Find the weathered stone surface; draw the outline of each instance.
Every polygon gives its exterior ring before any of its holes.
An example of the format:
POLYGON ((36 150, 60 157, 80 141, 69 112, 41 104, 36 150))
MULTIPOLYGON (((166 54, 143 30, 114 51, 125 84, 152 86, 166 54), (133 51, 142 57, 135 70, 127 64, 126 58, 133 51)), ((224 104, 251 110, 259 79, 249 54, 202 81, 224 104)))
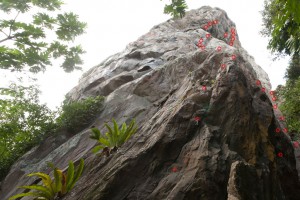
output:
POLYGON ((30 185, 36 182, 36 178, 32 177, 32 178, 27 177, 26 175, 33 172, 40 172, 49 173, 53 170, 48 166, 49 161, 53 163, 60 169, 65 169, 68 165, 69 160, 77 160, 83 157, 87 156, 87 153, 91 147, 92 148, 95 142, 88 139, 88 135, 80 133, 72 137, 72 135, 68 133, 63 131, 54 136, 48 138, 39 146, 34 148, 28 152, 15 163, 7 176, 4 180, 1 189, 0 195, 0 199, 7 199, 14 194, 19 193, 23 191, 23 189, 17 189, 18 186, 26 185, 30 185))
POLYGON ((257 173, 254 167, 247 165, 240 161, 237 161, 233 163, 232 162, 229 178, 227 189, 228 195, 228 200, 250 199, 264 199, 263 196, 259 196, 259 192, 258 177, 257 173))
POLYGON ((300 142, 298 141, 294 141, 293 144, 294 150, 296 161, 296 168, 298 172, 298 176, 300 181, 300 142))
MULTIPOLYGON (((289 136, 283 132, 275 133, 275 128, 285 126, 276 117, 279 111, 273 109, 269 93, 271 87, 267 74, 255 63, 253 58, 242 48, 236 33, 236 40, 233 47, 228 45, 228 39, 224 38, 224 33, 235 27, 224 11, 217 8, 203 7, 197 10, 189 11, 184 19, 171 20, 156 26, 136 41, 128 45, 124 51, 110 57, 84 74, 80 82, 68 95, 75 100, 88 96, 100 94, 106 96, 104 109, 93 125, 102 129, 103 123, 114 118, 120 123, 135 118, 139 128, 136 134, 114 154, 108 157, 97 157, 89 153, 94 143, 88 139, 88 131, 82 132, 61 145, 64 149, 62 155, 53 157, 52 161, 63 167, 67 167, 67 160, 78 160, 82 155, 85 159, 86 167, 82 177, 72 192, 65 196, 64 200, 82 200, 159 199, 215 200, 230 199, 251 199, 263 200, 284 199, 295 200, 300 199, 300 189, 293 147, 289 136), (211 20, 218 20, 218 24, 214 25, 206 31, 201 28, 211 20), (200 37, 204 38, 205 51, 200 50, 196 45, 200 37), (266 89, 266 93, 261 90, 261 86, 255 83, 258 79, 266 89), (198 124, 194 120, 195 116, 202 117, 198 124), (206 33, 211 33, 212 38, 206 39, 206 33), (225 69, 219 68, 223 63, 227 64, 225 69), (281 158, 276 155, 281 152, 285 155, 281 158), (216 51, 218 46, 222 46, 222 51, 216 51), (235 61, 230 57, 236 55, 235 61)), ((22 177, 13 184, 18 185, 26 178, 22 177)))

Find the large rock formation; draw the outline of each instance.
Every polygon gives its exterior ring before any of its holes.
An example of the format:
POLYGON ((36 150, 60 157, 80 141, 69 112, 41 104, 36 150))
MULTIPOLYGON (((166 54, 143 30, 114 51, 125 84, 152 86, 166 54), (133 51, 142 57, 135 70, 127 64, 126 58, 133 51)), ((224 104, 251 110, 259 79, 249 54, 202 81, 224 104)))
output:
POLYGON ((76 100, 89 96, 102 95, 106 97, 105 107, 93 125, 102 129, 103 123, 114 118, 120 123, 130 121, 134 117, 139 127, 138 132, 115 153, 107 158, 96 156, 89 151, 96 143, 88 138, 90 132, 88 128, 52 150, 34 160, 30 159, 42 153, 37 147, 17 162, 3 183, 1 199, 7 199, 10 195, 21 191, 4 185, 20 185, 34 181, 23 175, 27 172, 39 170, 47 172, 46 162, 51 161, 63 168, 67 166, 68 160, 77 160, 83 156, 86 164, 85 171, 72 192, 65 196, 64 200, 147 200, 177 199, 198 200, 247 199, 251 200, 300 199, 300 190, 293 147, 290 138, 284 129, 285 123, 277 119, 280 113, 272 101, 269 92, 271 88, 267 74, 255 63, 253 58, 242 48, 235 30, 235 25, 223 10, 217 8, 204 7, 188 12, 183 19, 170 20, 154 27, 145 35, 127 46, 125 50, 110 57, 84 74, 79 84, 68 94, 71 99, 76 100), (200 37, 204 40, 198 44, 200 37))

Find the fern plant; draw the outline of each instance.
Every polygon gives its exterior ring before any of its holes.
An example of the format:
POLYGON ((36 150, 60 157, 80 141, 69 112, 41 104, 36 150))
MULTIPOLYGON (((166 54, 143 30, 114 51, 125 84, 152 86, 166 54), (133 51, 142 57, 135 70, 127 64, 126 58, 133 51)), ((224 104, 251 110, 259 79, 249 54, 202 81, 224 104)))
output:
POLYGON ((108 156, 110 152, 111 147, 113 151, 115 151, 124 143, 136 132, 137 128, 137 126, 135 126, 135 120, 133 119, 129 125, 128 127, 125 122, 122 125, 121 129, 119 129, 119 127, 117 123, 114 119, 112 119, 113 123, 113 127, 112 127, 106 123, 105 124, 106 129, 109 131, 104 134, 101 133, 99 129, 95 128, 92 128, 92 133, 90 136, 91 139, 94 139, 98 141, 99 145, 93 148, 93 152, 96 153, 102 149, 104 153, 108 156))
POLYGON ((54 179, 52 179, 49 175, 40 172, 28 174, 29 177, 36 176, 42 180, 42 185, 38 185, 22 186, 19 188, 28 189, 31 191, 22 193, 13 196, 8 199, 12 200, 27 196, 29 197, 33 197, 35 200, 39 199, 40 200, 52 200, 63 197, 66 194, 73 188, 76 182, 77 182, 83 171, 84 166, 84 162, 82 158, 79 165, 75 170, 74 163, 70 160, 69 165, 68 169, 67 174, 63 173, 62 171, 57 168, 53 166, 54 179))

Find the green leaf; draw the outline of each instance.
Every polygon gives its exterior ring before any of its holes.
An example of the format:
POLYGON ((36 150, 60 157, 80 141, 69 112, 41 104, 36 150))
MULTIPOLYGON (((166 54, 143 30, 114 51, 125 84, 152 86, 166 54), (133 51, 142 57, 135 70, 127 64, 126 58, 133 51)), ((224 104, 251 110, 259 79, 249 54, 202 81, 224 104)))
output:
POLYGON ((130 131, 129 131, 125 140, 125 142, 137 131, 137 127, 134 128, 130 131))
POLYGON ((70 160, 67 174, 67 185, 66 183, 67 187, 67 191, 70 191, 71 188, 69 187, 72 185, 74 176, 74 163, 71 161, 70 160))
POLYGON ((54 192, 57 193, 60 191, 61 191, 62 187, 62 181, 63 175, 61 171, 56 168, 54 170, 54 177, 55 183, 54 190, 55 188, 54 192))
POLYGON ((263 17, 263 21, 264 29, 261 33, 265 36, 270 37, 268 47, 272 52, 278 52, 279 55, 283 55, 287 54, 292 56, 300 53, 300 38, 299 34, 300 18, 297 17, 300 16, 300 9, 296 9, 300 7, 300 2, 292 0, 282 1, 273 0, 271 1, 265 1, 265 8, 263 12, 262 11, 263 17))
MULTIPOLYGON (((119 147, 125 142, 137 131, 137 127, 135 125, 135 120, 133 119, 127 128, 126 123, 123 123, 121 129, 119 129, 119 127, 117 123, 114 119, 112 119, 114 128, 112 130, 111 126, 106 123, 104 125, 108 130, 108 132, 103 136, 101 135, 99 140, 98 141, 99 145, 93 148, 93 152, 95 153, 102 149, 106 147, 119 147)), ((97 130, 94 131, 98 134, 97 130)), ((93 138, 99 138, 97 137, 99 136, 95 137, 93 138)))
POLYGON ((93 154, 94 153, 98 153, 101 149, 105 148, 105 146, 99 145, 98 145, 96 146, 92 149, 93 154))
POLYGON ((124 133, 126 131, 127 127, 126 123, 125 122, 122 124, 121 131, 119 132, 124 133))
POLYGON ((110 146, 114 144, 111 144, 110 140, 107 138, 101 137, 98 141, 99 143, 105 145, 103 146, 112 147, 110 146))
POLYGON ((64 58, 61 65, 67 73, 79 68, 83 63, 81 56, 84 52, 79 45, 74 46, 68 42, 85 33, 86 23, 79 21, 79 16, 71 12, 67 13, 58 12, 62 2, 58 0, 54 0, 44 1, 46 0, 18 1, 14 0, 10 1, 5 0, 0 3, 0 10, 8 13, 12 12, 12 14, 5 17, 8 19, 2 19, 0 22, 0 28, 3 36, 0 41, 2 48, 0 48, 0 68, 15 71, 27 71, 37 73, 46 69, 46 67, 52 65, 52 58, 56 59, 56 58, 60 57, 64 58), (22 13, 34 13, 37 11, 42 11, 32 15, 28 15, 29 19, 21 18, 19 14, 22 13), (58 42, 60 49, 55 51, 53 51, 52 43, 58 42), (57 34, 57 40, 53 42, 53 35, 57 34))
POLYGON ((92 128, 91 131, 92 129, 92 134, 90 136, 91 139, 99 140, 101 136, 101 134, 100 130, 96 128, 92 128))
POLYGON ((75 175, 73 180, 71 184, 69 189, 71 190, 74 186, 75 184, 78 180, 82 174, 84 167, 84 160, 82 159, 80 159, 80 163, 78 167, 77 167, 75 171, 75 175))
POLYGON ((29 197, 41 197, 46 200, 49 200, 46 198, 41 196, 41 194, 37 192, 30 192, 26 193, 21 193, 13 196, 8 199, 10 200, 19 199, 19 198, 28 196, 29 197))
POLYGON ((114 146, 115 146, 114 135, 114 133, 111 127, 106 123, 105 122, 105 126, 108 130, 108 133, 107 131, 106 135, 111 146, 111 147, 114 146))
POLYGON ((164 9, 164 13, 166 14, 170 14, 174 17, 176 17, 174 18, 180 17, 182 18, 185 14, 185 10, 188 8, 186 3, 185 0, 172 0, 172 3, 169 5, 165 5, 164 9))
POLYGON ((132 124, 125 135, 126 135, 125 141, 123 142, 125 142, 137 131, 137 127, 134 127, 135 122, 133 120, 132 124))
POLYGON ((55 170, 56 169, 53 163, 52 162, 48 162, 47 164, 51 169, 55 170))
POLYGON ((40 196, 48 199, 53 199, 54 197, 53 193, 50 190, 49 192, 49 188, 39 185, 32 185, 30 186, 21 186, 20 188, 28 189, 33 190, 37 190, 40 196))
POLYGON ((117 139, 120 135, 119 127, 116 121, 114 120, 116 119, 112 119, 114 128, 113 134, 112 135, 114 143, 114 146, 117 146, 117 139))
POLYGON ((44 173, 36 172, 38 173, 33 173, 26 175, 30 177, 32 176, 36 176, 42 179, 42 181, 46 188, 47 187, 49 190, 49 192, 50 190, 53 195, 54 193, 52 186, 52 181, 49 175, 48 175, 44 173))
POLYGON ((79 22, 78 19, 78 15, 75 14, 71 12, 69 13, 59 14, 57 17, 57 22, 58 20, 59 27, 56 32, 57 35, 60 40, 65 40, 67 41, 74 40, 75 37, 84 33, 84 28, 86 28, 86 23, 79 22))

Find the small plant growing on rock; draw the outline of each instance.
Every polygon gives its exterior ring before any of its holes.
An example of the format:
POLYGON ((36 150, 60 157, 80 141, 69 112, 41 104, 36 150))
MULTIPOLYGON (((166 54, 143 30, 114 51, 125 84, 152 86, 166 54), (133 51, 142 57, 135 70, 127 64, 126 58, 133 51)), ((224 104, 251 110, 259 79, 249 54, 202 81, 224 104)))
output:
POLYGON ((22 186, 20 188, 31 190, 28 192, 26 192, 15 195, 9 198, 9 200, 12 200, 27 196, 30 197, 34 197, 34 199, 45 200, 53 200, 58 199, 62 197, 70 191, 74 186, 76 182, 77 182, 83 171, 84 166, 84 162, 82 158, 79 165, 75 170, 74 165, 74 164, 71 160, 69 163, 67 174, 64 173, 56 167, 52 166, 54 175, 54 181, 49 175, 40 172, 28 174, 29 177, 34 176, 36 176, 42 180, 42 185, 38 185, 22 186))
POLYGON ((101 134, 100 130, 96 128, 92 128, 92 133, 90 136, 91 139, 94 139, 98 141, 99 145, 93 148, 93 152, 96 153, 102 149, 102 154, 104 154, 107 156, 109 156, 111 152, 115 151, 124 143, 136 132, 137 128, 135 125, 135 120, 132 120, 128 127, 125 122, 122 125, 121 129, 119 129, 119 127, 117 123, 114 119, 112 119, 113 123, 113 127, 112 127, 106 123, 105 124, 106 129, 107 128, 108 132, 103 135, 104 134, 101 134))
POLYGON ((167 5, 165 5, 164 9, 164 13, 166 14, 170 14, 175 18, 179 18, 180 16, 180 18, 184 17, 186 9, 188 8, 186 3, 185 0, 171 0, 171 4, 167 5))

